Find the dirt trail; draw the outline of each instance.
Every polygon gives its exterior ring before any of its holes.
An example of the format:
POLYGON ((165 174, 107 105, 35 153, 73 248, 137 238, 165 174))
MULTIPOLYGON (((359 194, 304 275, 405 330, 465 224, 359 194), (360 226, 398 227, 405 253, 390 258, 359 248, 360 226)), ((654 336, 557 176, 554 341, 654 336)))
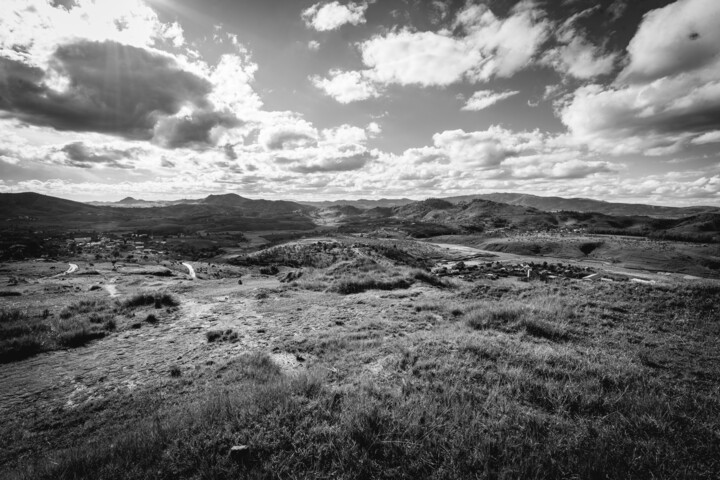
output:
POLYGON ((188 263, 183 262, 182 265, 183 265, 187 268, 191 279, 193 279, 193 280, 197 278, 193 266, 188 263))
POLYGON ((59 277, 71 274, 77 271, 79 267, 75 264, 69 262, 69 266, 68 270, 57 275, 55 275, 55 277, 59 277))
POLYGON ((177 366, 184 372, 210 360, 219 361, 250 349, 268 347, 270 336, 257 334, 258 330, 279 331, 280 325, 273 328, 274 320, 257 314, 253 307, 255 299, 223 297, 185 300, 175 318, 167 318, 157 325, 143 323, 141 328, 124 331, 75 349, 45 353, 27 360, 3 365, 0 372, 0 416, 29 414, 59 407, 72 408, 114 392, 122 393, 169 376, 170 367, 177 366), (205 333, 209 330, 231 328, 240 334, 237 342, 208 343, 205 333))

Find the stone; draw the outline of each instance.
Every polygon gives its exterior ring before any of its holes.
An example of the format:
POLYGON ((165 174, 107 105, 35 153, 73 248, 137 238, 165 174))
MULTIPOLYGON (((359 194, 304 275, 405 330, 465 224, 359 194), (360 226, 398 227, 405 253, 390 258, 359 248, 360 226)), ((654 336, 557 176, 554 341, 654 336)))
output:
POLYGON ((251 452, 249 446, 245 445, 237 445, 230 448, 229 455, 231 460, 237 463, 243 463, 248 461, 251 452))

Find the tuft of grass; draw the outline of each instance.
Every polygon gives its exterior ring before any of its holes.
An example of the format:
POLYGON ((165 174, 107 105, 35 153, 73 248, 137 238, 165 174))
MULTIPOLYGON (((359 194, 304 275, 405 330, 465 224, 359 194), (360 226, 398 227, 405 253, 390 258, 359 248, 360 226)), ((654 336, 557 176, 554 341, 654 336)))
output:
POLYGON ((508 303, 490 303, 474 307, 464 314, 467 325, 476 330, 493 329, 511 330, 519 324, 527 316, 527 309, 523 305, 508 303))
POLYGON ((525 319, 523 323, 527 333, 532 336, 557 341, 563 341, 568 339, 569 335, 566 329, 562 327, 544 320, 536 319, 525 319))

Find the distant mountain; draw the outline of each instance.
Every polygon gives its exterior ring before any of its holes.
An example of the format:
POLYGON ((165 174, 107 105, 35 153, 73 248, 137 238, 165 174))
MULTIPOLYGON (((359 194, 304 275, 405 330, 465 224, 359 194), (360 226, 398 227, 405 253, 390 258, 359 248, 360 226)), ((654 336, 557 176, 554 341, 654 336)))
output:
POLYGON ((302 204, 319 208, 325 208, 339 206, 350 206, 363 209, 380 208, 400 206, 416 202, 417 201, 406 198, 394 199, 387 199, 383 198, 378 200, 370 200, 366 199, 352 200, 325 201, 311 202, 302 201, 298 202, 302 204))
POLYGON ((593 212, 611 215, 634 216, 669 217, 673 218, 690 216, 705 213, 720 213, 720 208, 708 206, 686 207, 673 207, 599 201, 585 198, 545 197, 527 194, 513 193, 494 193, 452 197, 444 199, 455 203, 477 199, 481 199, 513 205, 517 205, 536 208, 548 212, 561 211, 593 212))
POLYGON ((279 214, 283 213, 306 212, 314 210, 314 207, 304 205, 294 202, 281 200, 275 201, 258 199, 256 200, 246 198, 233 193, 218 195, 211 195, 202 200, 204 204, 228 207, 234 207, 253 212, 279 214))
POLYGON ((9 217, 26 216, 37 217, 54 216, 70 214, 76 214, 97 213, 103 210, 101 208, 83 203, 40 194, 32 192, 24 192, 22 193, 0 193, 0 217, 9 217))
POLYGON ((519 206, 479 199, 466 202, 453 203, 445 199, 429 199, 424 201, 414 203, 394 208, 394 216, 399 219, 477 229, 481 227, 504 226, 510 224, 539 228, 558 224, 553 215, 531 207, 519 206))
MULTIPOLYGON (((708 213, 720 213, 720 207, 704 206, 682 207, 673 207, 600 201, 584 198, 547 197, 517 193, 493 193, 446 197, 438 199, 455 204, 479 199, 512 205, 535 208, 547 212, 568 211, 600 213, 610 215, 635 216, 645 216, 661 218, 679 218, 708 213)), ((314 207, 322 209, 333 207, 352 207, 365 210, 377 208, 384 209, 404 206, 418 202, 407 198, 370 200, 366 199, 308 202, 254 200, 232 194, 211 195, 203 199, 186 199, 170 201, 147 201, 128 197, 118 202, 90 202, 90 205, 122 207, 157 207, 184 204, 207 204, 242 208, 263 211, 294 211, 298 210, 309 211, 306 207, 314 207)), ((379 215, 380 211, 376 211, 375 216, 386 216, 384 211, 379 215)), ((343 215, 353 215, 350 211, 343 215)))
POLYGON ((108 204, 87 204, 34 193, 0 194, 0 220, 6 220, 0 227, 17 228, 16 223, 24 224, 29 221, 38 227, 55 229, 113 231, 135 231, 139 230, 166 234, 183 232, 206 231, 308 230, 313 229, 315 225, 307 214, 316 208, 285 201, 251 200, 234 194, 210 196, 205 199, 173 202, 157 205, 161 202, 131 203, 134 199, 108 204), (136 207, 143 204, 143 208, 136 207))

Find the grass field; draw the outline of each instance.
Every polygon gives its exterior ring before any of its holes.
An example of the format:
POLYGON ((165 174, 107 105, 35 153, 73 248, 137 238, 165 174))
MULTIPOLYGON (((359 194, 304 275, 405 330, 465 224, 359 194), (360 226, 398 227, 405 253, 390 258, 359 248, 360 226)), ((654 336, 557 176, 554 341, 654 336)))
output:
MULTIPOLYGON (((92 315, 125 315, 137 307, 136 318, 174 308, 177 316, 157 318, 137 333, 131 329, 82 347, 108 356, 118 349, 135 353, 116 357, 126 367, 115 369, 102 380, 72 380, 95 393, 75 402, 79 386, 55 391, 36 406, 54 411, 52 420, 27 406, 22 415, 12 416, 0 407, 7 421, 0 429, 0 465, 9 479, 273 478, 717 478, 720 473, 720 285, 714 281, 686 281, 670 278, 654 284, 587 282, 564 279, 550 282, 440 280, 424 270, 375 260, 342 260, 326 268, 308 268, 296 281, 284 283, 249 267, 240 286, 234 279, 179 280, 174 278, 118 279, 121 296, 115 300, 71 301, 53 317, 83 320, 93 327, 92 315), (163 357, 148 364, 143 348, 163 357), (150 364, 156 373, 129 372, 150 364), (187 326, 173 334, 173 322, 187 326)), ((33 316, 30 322, 9 312, 2 325, 42 325, 53 321, 33 316)), ((52 352, 33 367, 37 372, 52 360, 52 352)), ((20 375, 22 361, 10 364, 20 375)))

